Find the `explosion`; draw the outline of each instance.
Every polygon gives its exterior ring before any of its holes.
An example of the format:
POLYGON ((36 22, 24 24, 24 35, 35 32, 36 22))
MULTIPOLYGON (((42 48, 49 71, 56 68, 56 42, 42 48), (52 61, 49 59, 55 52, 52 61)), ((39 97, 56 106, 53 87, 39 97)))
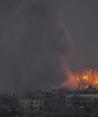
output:
POLYGON ((91 88, 95 88, 98 89, 98 71, 93 69, 90 65, 87 65, 87 66, 82 69, 82 70, 75 72, 75 73, 71 71, 71 68, 70 70, 68 66, 66 70, 67 79, 62 85, 62 87, 67 87, 73 89, 77 89, 82 90, 87 89, 91 87, 91 88))
POLYGON ((90 87, 92 87, 98 89, 98 71, 94 70, 92 67, 88 66, 86 66, 82 71, 78 72, 75 73, 75 79, 77 84, 77 88, 80 89, 86 89, 90 87))

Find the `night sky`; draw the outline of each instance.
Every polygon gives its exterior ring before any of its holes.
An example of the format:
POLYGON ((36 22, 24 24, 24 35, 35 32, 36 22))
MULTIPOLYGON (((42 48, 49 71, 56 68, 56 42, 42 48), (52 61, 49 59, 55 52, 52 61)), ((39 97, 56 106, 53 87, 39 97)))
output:
POLYGON ((87 64, 92 64, 96 68, 98 68, 97 57, 98 59, 98 52, 97 54, 98 46, 97 47, 98 38, 97 40, 98 34, 97 35, 98 27, 98 17, 97 10, 98 12, 97 4, 97 0, 57 0, 0 0, 0 91, 4 92, 7 91, 22 91, 32 89, 32 90, 41 89, 45 89, 53 87, 58 86, 65 81, 67 76, 65 71, 66 67, 66 63, 74 70, 75 70, 87 64), (71 41, 70 39, 71 36, 71 41))

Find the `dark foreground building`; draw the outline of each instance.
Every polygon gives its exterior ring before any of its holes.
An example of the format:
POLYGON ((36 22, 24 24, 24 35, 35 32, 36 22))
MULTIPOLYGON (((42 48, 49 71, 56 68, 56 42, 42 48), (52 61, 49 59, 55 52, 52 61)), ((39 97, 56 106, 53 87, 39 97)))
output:
POLYGON ((26 92, 24 96, 7 95, 1 95, 0 98, 0 117, 97 117, 98 115, 98 92, 97 90, 93 88, 90 88, 86 90, 79 90, 71 91, 63 89, 61 90, 56 90, 47 92, 41 91, 29 92, 31 91, 26 92))

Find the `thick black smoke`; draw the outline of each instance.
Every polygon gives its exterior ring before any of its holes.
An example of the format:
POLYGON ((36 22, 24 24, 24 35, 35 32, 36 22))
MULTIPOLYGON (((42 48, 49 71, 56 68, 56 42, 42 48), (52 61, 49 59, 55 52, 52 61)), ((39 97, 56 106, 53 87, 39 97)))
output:
POLYGON ((51 88, 49 87, 54 86, 59 84, 65 79, 65 75, 64 66, 66 53, 68 52, 69 48, 68 35, 65 29, 64 18, 64 0, 0 0, 0 90, 3 91, 14 91, 12 90, 21 91, 27 89, 34 89, 32 90, 38 89, 51 88))

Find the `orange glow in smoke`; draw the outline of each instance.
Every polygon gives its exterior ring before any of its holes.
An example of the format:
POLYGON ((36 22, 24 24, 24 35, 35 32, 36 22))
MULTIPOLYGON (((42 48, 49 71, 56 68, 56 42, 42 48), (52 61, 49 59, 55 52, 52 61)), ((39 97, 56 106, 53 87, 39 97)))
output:
POLYGON ((85 80, 85 81, 89 80, 88 75, 83 75, 83 80, 85 80))
POLYGON ((76 84, 77 80, 76 82, 74 75, 74 71, 73 73, 72 71, 67 65, 66 72, 67 80, 65 80, 65 82, 60 86, 63 87, 67 87, 72 89, 76 89, 77 87, 77 82, 76 84))
POLYGON ((98 71, 92 70, 94 69, 87 67, 89 68, 85 68, 81 71, 79 71, 75 73, 73 72, 67 67, 66 71, 67 75, 67 80, 61 85, 64 87, 68 87, 74 89, 78 89, 76 88, 81 89, 86 89, 90 87, 92 87, 98 89, 98 71))
POLYGON ((97 84, 98 86, 98 79, 96 79, 95 84, 97 84))
POLYGON ((86 69, 82 71, 75 74, 75 80, 76 78, 78 88, 83 89, 85 89, 90 86, 93 87, 97 88, 98 90, 98 72, 95 71, 91 69, 86 69))

